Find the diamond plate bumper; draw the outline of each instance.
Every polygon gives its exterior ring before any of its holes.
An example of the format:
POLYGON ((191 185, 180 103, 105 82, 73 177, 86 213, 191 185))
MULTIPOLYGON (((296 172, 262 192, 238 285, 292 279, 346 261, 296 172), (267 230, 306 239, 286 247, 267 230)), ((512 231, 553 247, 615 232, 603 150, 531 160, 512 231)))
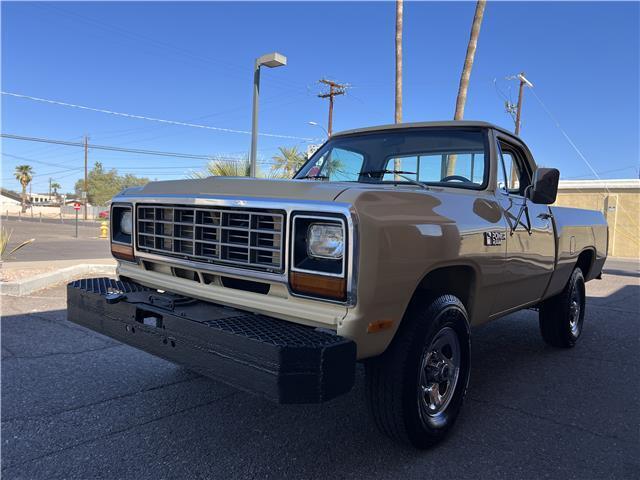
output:
POLYGON ((354 384, 356 356, 356 347, 354 342, 331 333, 269 317, 149 289, 136 283, 105 278, 94 278, 75 281, 67 285, 68 320, 155 355, 185 366, 202 374, 249 392, 260 394, 280 403, 319 403, 348 392, 354 384))

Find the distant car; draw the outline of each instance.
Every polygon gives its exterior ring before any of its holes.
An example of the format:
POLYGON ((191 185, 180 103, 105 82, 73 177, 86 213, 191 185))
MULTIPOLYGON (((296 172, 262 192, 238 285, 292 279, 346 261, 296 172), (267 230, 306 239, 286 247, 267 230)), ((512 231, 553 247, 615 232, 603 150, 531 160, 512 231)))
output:
POLYGON ((109 211, 107 210, 103 211, 101 211, 98 216, 101 219, 108 219, 109 217, 109 211))

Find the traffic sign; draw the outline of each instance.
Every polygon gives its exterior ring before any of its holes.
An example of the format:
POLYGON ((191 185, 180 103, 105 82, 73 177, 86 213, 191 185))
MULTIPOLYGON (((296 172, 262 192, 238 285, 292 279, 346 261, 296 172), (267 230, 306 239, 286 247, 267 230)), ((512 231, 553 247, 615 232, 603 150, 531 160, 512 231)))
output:
POLYGON ((76 201, 73 205, 74 210, 79 211, 81 208, 81 204, 77 202, 76 201))

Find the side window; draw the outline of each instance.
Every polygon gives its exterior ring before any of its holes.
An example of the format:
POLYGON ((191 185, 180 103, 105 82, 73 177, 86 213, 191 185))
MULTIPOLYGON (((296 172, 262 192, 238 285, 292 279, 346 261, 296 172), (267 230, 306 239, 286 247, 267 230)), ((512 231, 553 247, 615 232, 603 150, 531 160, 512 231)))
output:
POLYGON ((512 194, 520 195, 524 195, 524 190, 530 183, 529 173, 524 165, 524 158, 522 152, 510 145, 503 142, 499 142, 501 162, 502 164, 498 174, 498 187, 512 194))

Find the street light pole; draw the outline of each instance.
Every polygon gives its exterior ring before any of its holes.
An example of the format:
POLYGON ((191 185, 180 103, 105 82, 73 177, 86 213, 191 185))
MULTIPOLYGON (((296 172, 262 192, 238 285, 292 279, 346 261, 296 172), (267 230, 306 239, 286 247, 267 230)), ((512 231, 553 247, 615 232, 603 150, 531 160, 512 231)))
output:
POLYGON ((258 115, 260 72, 260 65, 257 59, 254 66, 253 102, 252 121, 252 131, 250 157, 250 177, 256 177, 256 164, 258 133, 258 115))
POLYGON ((260 66, 264 66, 272 68, 286 65, 287 61, 286 57, 276 52, 264 55, 256 59, 254 67, 253 98, 252 125, 252 132, 250 156, 250 176, 255 178, 256 174, 258 133, 258 111, 259 99, 260 77, 260 66))
POLYGON ((87 220, 88 193, 88 137, 89 136, 85 135, 84 140, 84 176, 83 191, 84 197, 83 201, 84 205, 84 220, 87 220))

